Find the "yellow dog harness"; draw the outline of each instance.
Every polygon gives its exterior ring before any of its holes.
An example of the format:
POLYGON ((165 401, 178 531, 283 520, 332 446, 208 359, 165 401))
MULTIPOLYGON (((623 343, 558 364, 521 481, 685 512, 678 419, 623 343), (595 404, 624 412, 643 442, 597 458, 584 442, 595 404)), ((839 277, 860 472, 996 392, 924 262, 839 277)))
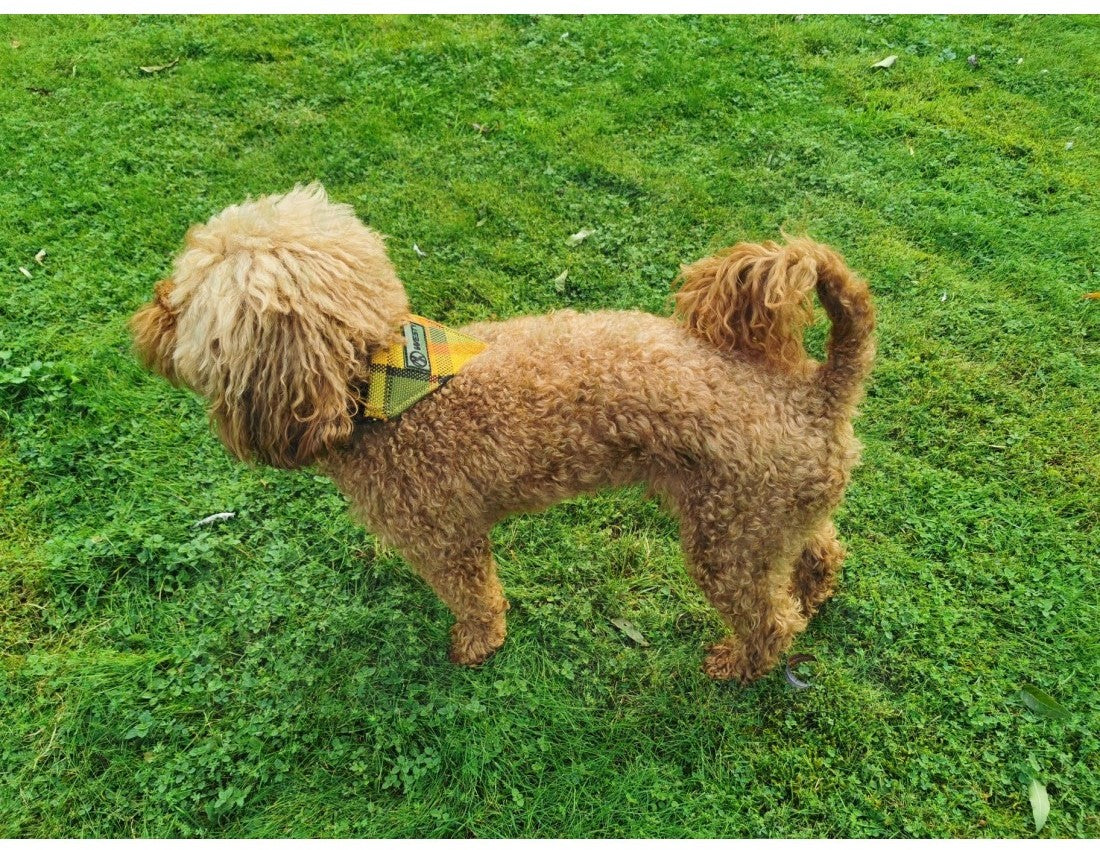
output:
POLYGON ((403 326, 403 341, 376 353, 371 359, 363 413, 367 418, 386 420, 394 418, 454 377, 469 360, 487 347, 485 343, 423 317, 412 316, 403 326))

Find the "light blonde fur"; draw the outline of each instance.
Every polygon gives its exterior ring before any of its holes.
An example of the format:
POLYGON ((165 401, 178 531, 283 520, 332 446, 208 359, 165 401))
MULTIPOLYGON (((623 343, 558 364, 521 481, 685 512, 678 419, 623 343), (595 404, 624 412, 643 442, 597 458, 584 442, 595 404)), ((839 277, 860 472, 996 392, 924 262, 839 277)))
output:
POLYGON ((382 237, 360 223, 349 206, 331 203, 319 185, 229 208, 187 233, 185 250, 177 257, 171 281, 161 285, 157 300, 134 318, 135 334, 147 362, 206 397, 223 442, 236 457, 290 469, 311 463, 322 449, 349 438, 358 401, 357 384, 362 381, 370 350, 390 343, 408 311, 408 300, 384 249, 382 237))
POLYGON ((712 648, 705 665, 708 675, 748 682, 768 672, 833 588, 844 555, 830 521, 859 453, 850 422, 873 356, 873 314, 867 289, 835 252, 808 239, 740 246, 685 268, 676 304, 679 321, 633 312, 559 313, 473 325, 464 330, 490 343, 456 378, 391 422, 375 422, 358 416, 360 384, 370 351, 393 340, 409 310, 403 288, 386 257, 381 238, 315 186, 231 208, 190 232, 173 274, 132 320, 137 349, 147 365, 207 397, 223 441, 236 456, 286 467, 317 463, 351 500, 355 514, 385 542, 399 549, 455 615, 450 658, 463 664, 479 664, 504 642, 506 601, 493 563, 488 532, 503 516, 544 508, 581 491, 645 481, 680 519, 687 567, 731 632, 712 648), (801 338, 814 288, 832 322, 828 360, 820 365, 806 358, 801 338))

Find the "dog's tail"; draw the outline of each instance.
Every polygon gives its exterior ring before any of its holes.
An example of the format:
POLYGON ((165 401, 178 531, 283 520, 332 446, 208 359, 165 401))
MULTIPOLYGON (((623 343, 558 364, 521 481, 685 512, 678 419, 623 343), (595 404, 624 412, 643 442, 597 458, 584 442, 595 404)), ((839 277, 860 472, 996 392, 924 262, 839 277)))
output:
POLYGON ((691 331, 726 353, 735 351, 757 356, 789 371, 807 362, 802 338, 805 327, 813 321, 811 292, 814 288, 832 324, 827 346, 827 361, 818 369, 815 379, 833 408, 855 404, 874 357, 874 313, 867 284, 855 275, 835 251, 805 237, 790 239, 785 246, 770 241, 762 244, 743 243, 682 268, 682 286, 674 296, 676 312, 691 331))

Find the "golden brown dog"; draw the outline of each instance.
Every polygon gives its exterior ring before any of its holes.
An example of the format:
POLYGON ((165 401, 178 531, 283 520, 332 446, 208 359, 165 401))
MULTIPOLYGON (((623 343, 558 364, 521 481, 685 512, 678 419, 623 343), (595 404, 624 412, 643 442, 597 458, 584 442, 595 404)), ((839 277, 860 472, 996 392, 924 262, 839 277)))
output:
POLYGON ((576 493, 645 481, 679 518, 688 570, 731 631, 710 650, 704 668, 711 677, 751 682, 771 669, 819 605, 832 594, 843 554, 830 518, 840 501, 859 450, 850 424, 873 358, 873 312, 867 288, 831 249, 804 238, 786 243, 742 244, 683 268, 675 320, 634 312, 557 313, 473 325, 463 330, 489 344, 449 383, 389 422, 363 418, 361 393, 371 352, 396 341, 410 306, 379 236, 316 185, 229 208, 189 232, 172 274, 131 321, 137 349, 146 365, 206 398, 222 441, 236 457, 289 469, 317 463, 349 498, 356 514, 381 540, 399 550, 454 614, 450 659, 461 664, 479 664, 504 642, 507 604, 490 550, 489 530, 509 513, 540 510, 576 493), (832 323, 825 363, 808 359, 801 340, 815 289, 832 323))

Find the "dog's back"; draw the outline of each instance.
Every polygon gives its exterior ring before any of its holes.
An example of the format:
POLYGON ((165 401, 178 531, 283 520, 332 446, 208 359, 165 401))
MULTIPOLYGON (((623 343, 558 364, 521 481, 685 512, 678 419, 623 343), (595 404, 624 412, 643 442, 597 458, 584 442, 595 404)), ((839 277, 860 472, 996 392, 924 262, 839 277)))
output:
POLYGON ((670 479, 703 475, 741 481, 746 492, 759 487, 784 488, 790 502, 807 499, 806 479, 826 479, 831 445, 847 438, 830 417, 806 409, 822 407, 816 368, 784 370, 752 353, 720 350, 679 321, 633 311, 561 312, 469 326, 462 330, 490 344, 444 387, 389 423, 363 422, 348 450, 336 454, 326 463, 338 479, 371 480, 368 524, 375 526, 392 520, 392 500, 380 494, 379 482, 434 478, 431 499, 450 488, 465 524, 475 513, 486 529, 509 513, 540 509, 579 492, 643 481, 664 492, 670 479), (775 470, 803 470, 784 480, 775 470))

